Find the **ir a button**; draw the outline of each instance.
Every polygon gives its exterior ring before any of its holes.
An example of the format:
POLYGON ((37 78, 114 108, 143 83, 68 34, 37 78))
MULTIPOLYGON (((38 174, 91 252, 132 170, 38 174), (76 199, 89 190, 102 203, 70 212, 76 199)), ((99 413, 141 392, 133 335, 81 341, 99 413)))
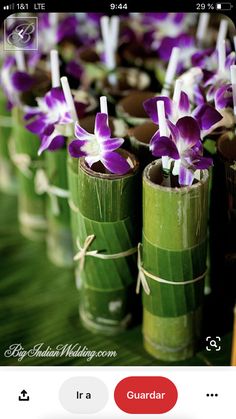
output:
POLYGON ((82 414, 90 414, 98 412, 104 408, 108 400, 108 390, 104 383, 99 379, 95 377, 73 377, 64 382, 60 390, 59 395, 60 401, 62 405, 65 409, 71 413, 82 414))
POLYGON ((175 405, 177 401, 178 395, 177 389, 173 382, 164 377, 140 377, 128 377, 119 382, 115 390, 114 396, 117 406, 123 411, 130 414, 161 414, 170 411, 175 405))

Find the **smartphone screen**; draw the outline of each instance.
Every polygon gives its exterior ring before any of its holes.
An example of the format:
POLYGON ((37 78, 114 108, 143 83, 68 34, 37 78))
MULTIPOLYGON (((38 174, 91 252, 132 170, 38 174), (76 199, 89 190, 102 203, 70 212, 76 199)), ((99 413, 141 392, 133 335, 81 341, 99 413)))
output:
POLYGON ((0 373, 1 415, 4 419, 18 419, 121 418, 130 417, 180 419, 235 418, 236 360, 236 39, 234 4, 230 2, 155 5, 126 3, 74 4, 55 5, 48 2, 13 3, 1 5, 0 48, 0 373))

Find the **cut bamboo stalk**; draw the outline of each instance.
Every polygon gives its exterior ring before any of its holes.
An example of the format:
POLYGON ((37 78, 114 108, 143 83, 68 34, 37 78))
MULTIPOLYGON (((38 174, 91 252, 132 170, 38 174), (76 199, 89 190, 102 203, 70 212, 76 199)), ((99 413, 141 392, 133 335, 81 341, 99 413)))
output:
POLYGON ((17 168, 17 177, 19 185, 18 202, 18 215, 21 233, 27 238, 38 241, 44 240, 47 227, 47 224, 45 216, 45 195, 38 195, 35 190, 35 176, 38 169, 42 168, 43 164, 43 158, 38 156, 39 138, 26 129, 20 108, 14 107, 12 113, 13 121, 13 135, 14 143, 12 147, 12 151, 11 156, 17 168))
POLYGON ((16 194, 17 188, 15 168, 11 160, 9 152, 9 143, 11 139, 12 127, 12 122, 11 113, 7 109, 7 101, 5 97, 0 90, 0 190, 5 193, 10 194, 16 194))
POLYGON ((69 197, 67 174, 67 151, 65 148, 53 151, 47 151, 45 154, 45 169, 48 182, 50 186, 51 193, 47 194, 46 207, 48 227, 47 240, 47 254, 52 263, 60 267, 73 267, 73 252, 72 237, 70 223, 70 211, 68 203, 68 195, 69 197), (57 204, 55 209, 53 203, 57 204))
POLYGON ((231 220, 236 220, 236 138, 234 132, 229 132, 223 134, 219 139, 217 143, 217 148, 220 155, 223 161, 225 169, 226 183, 227 188, 228 192, 228 202, 229 216, 231 220))
POLYGON ((143 332, 145 349, 156 358, 169 362, 183 360, 192 356, 195 351, 201 328, 201 309, 204 292, 204 279, 206 267, 208 204, 208 171, 203 171, 201 182, 197 182, 190 187, 174 188, 162 186, 163 178, 161 160, 156 160, 145 168, 143 178, 143 237, 142 270, 159 278, 155 280, 144 274, 149 292, 143 291, 143 332), (182 285, 176 285, 177 281, 183 283, 182 285))
POLYGON ((96 250, 103 255, 110 255, 107 260, 87 254, 84 258, 84 266, 81 267, 81 258, 77 263, 77 271, 79 275, 77 282, 80 289, 80 299, 79 310, 81 319, 84 326, 91 331, 103 334, 115 334, 127 328, 134 320, 134 305, 136 304, 135 287, 137 271, 136 262, 136 249, 138 241, 136 212, 137 208, 138 180, 138 163, 135 157, 122 149, 121 153, 133 163, 133 168, 128 174, 121 176, 108 173, 103 170, 103 166, 98 163, 89 168, 84 159, 68 159, 69 187, 71 196, 72 222, 74 241, 80 249, 84 247, 87 237, 95 235, 87 251, 92 253, 96 250), (131 250, 130 256, 115 255, 131 250))

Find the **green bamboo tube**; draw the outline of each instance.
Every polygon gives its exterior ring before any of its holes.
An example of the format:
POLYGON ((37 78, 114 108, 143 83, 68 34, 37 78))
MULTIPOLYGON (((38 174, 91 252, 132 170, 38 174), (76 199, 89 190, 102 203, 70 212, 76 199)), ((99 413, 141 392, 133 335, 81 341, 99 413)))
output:
POLYGON ((108 80, 108 75, 102 79, 96 81, 96 89, 99 95, 101 93, 107 96, 110 103, 116 104, 116 100, 126 96, 132 91, 141 90, 139 91, 145 90, 149 87, 150 83, 150 77, 147 73, 136 68, 131 68, 119 67, 116 69, 117 83, 118 84, 111 86, 108 80))
POLYGON ((144 109, 143 104, 144 101, 152 98, 158 94, 150 91, 135 91, 123 98, 119 101, 116 107, 116 112, 118 117, 124 120, 132 126, 140 125, 150 120, 144 109))
POLYGON ((135 250, 138 242, 137 231, 136 204, 138 184, 138 162, 134 156, 124 150, 120 152, 131 159, 135 168, 129 173, 123 176, 106 173, 100 164, 93 165, 93 169, 89 168, 83 159, 68 159, 69 185, 72 204, 72 226, 74 241, 79 243, 82 248, 87 236, 94 234, 95 238, 87 251, 97 250, 103 254, 113 255, 133 249, 133 253, 128 256, 124 256, 117 258, 112 257, 106 260, 86 255, 83 269, 79 269, 81 261, 77 264, 77 268, 80 293, 79 311, 83 326, 93 332, 111 335, 126 329, 134 320, 135 305, 137 301, 135 297, 135 287, 137 275, 136 259, 137 255, 135 250))
POLYGON ((147 164, 154 160, 149 146, 151 139, 157 130, 157 125, 150 121, 149 121, 135 127, 129 129, 128 133, 128 137, 130 144, 131 151, 139 158, 140 165, 143 170, 147 164))
POLYGON ((9 150, 9 143, 11 135, 12 129, 12 124, 11 113, 7 109, 7 102, 5 97, 0 89, 0 190, 5 193, 16 194, 17 187, 15 169, 10 157, 9 150))
POLYGON ((236 222, 236 138, 235 133, 231 132, 227 132, 220 137, 217 144, 218 153, 219 153, 224 164, 225 170, 226 182, 228 194, 228 201, 229 215, 232 220, 236 222))
POLYGON ((162 167, 161 160, 156 160, 145 168, 143 178, 143 239, 142 266, 147 272, 166 281, 185 282, 201 277, 198 281, 184 285, 174 285, 160 282, 145 276, 150 291, 149 295, 143 290, 143 333, 145 349, 156 358, 169 362, 183 360, 192 356, 196 349, 196 345, 201 333, 201 309, 204 292, 204 275, 206 268, 208 205, 208 171, 203 171, 201 181, 197 182, 190 187, 172 188, 162 186, 162 167))
POLYGON ((46 207, 48 227, 47 236, 47 254, 52 263, 60 267, 73 267, 73 250, 70 220, 70 209, 68 203, 68 197, 66 197, 66 191, 68 194, 67 165, 67 149, 61 149, 54 151, 47 151, 45 154, 46 171, 48 182, 51 188, 59 188, 59 193, 51 191, 57 204, 56 212, 49 193, 47 194, 46 207), (60 194, 65 196, 59 196, 60 194))
POLYGON ((36 193, 35 186, 35 177, 37 170, 42 168, 43 164, 43 158, 38 156, 39 138, 30 132, 25 128, 21 110, 15 107, 12 113, 13 121, 13 129, 14 149, 12 157, 16 164, 17 170, 17 177, 19 186, 18 199, 18 215, 21 233, 27 238, 38 241, 44 240, 47 227, 47 224, 45 214, 45 195, 40 195, 36 193), (29 159, 29 163, 24 167, 17 162, 18 159, 23 157, 23 160, 27 159, 27 155, 29 159))

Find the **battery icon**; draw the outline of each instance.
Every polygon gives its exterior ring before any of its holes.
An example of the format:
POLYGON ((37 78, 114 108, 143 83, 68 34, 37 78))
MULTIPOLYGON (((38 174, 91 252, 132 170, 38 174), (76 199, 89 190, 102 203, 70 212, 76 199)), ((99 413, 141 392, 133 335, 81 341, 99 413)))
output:
POLYGON ((234 7, 232 3, 226 2, 222 2, 224 3, 216 3, 216 10, 221 10, 225 11, 230 10, 234 7))

